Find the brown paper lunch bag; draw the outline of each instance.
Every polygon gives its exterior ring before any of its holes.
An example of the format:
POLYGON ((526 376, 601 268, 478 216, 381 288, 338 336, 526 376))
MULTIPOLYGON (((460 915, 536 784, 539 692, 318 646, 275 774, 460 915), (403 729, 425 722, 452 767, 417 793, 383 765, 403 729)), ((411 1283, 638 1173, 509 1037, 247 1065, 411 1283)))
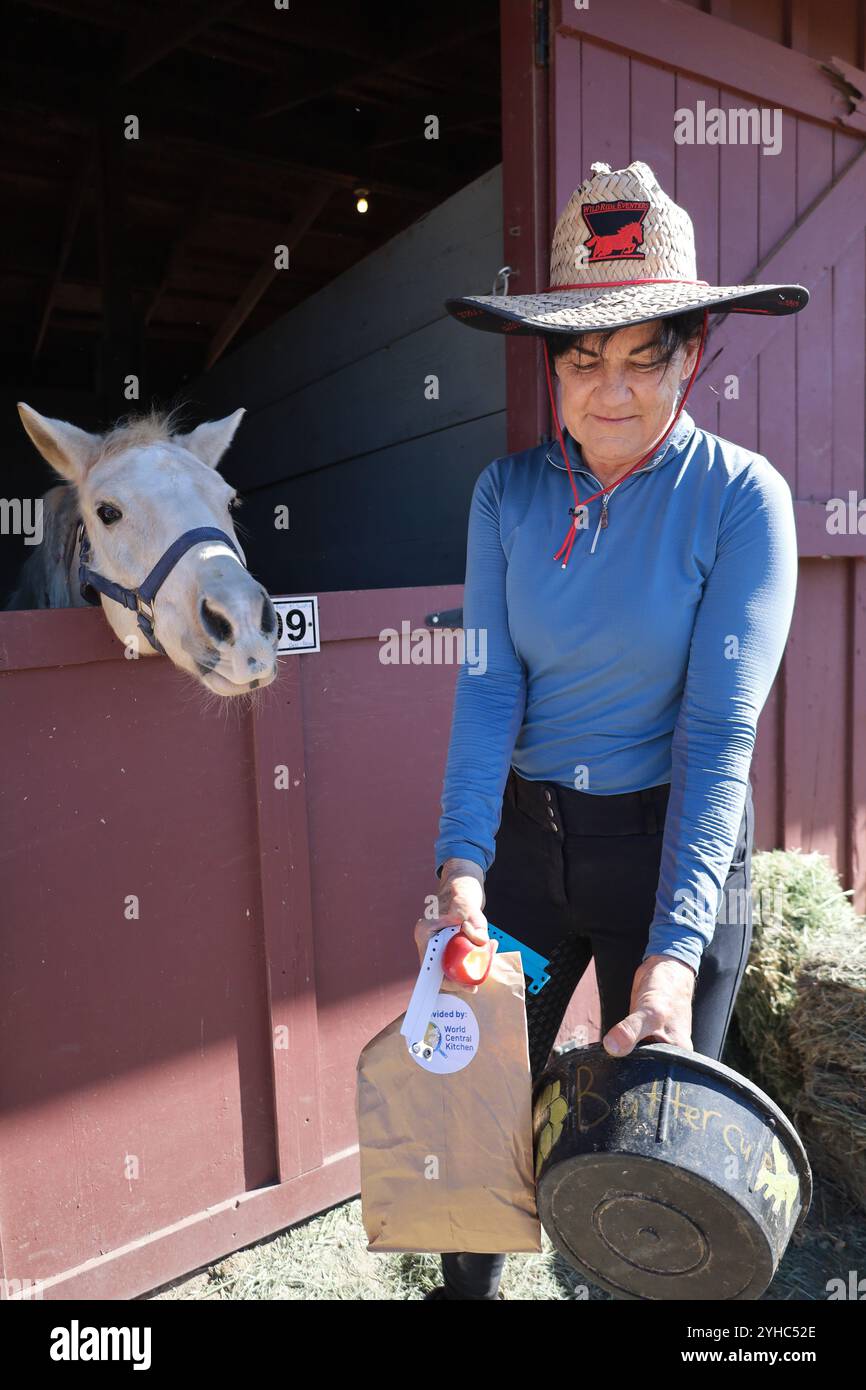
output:
POLYGON ((410 1053, 400 1030, 403 1014, 368 1042, 358 1060, 356 1102, 360 1147, 362 1216, 370 1251, 457 1252, 537 1252, 542 1249, 535 1200, 530 1076, 523 976, 519 952, 496 953, 488 978, 475 994, 461 990, 441 992, 425 1037, 433 1056, 419 1063, 410 1053))

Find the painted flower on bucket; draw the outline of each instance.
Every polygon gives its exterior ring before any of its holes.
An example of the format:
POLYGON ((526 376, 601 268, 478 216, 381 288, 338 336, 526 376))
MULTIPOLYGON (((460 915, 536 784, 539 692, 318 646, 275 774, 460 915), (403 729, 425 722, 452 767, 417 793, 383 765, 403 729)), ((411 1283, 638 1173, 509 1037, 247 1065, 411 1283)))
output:
POLYGON ((561 1094, 560 1080, 548 1084, 541 1093, 535 1106, 533 1127, 536 1135, 536 1162, 535 1173, 538 1178, 543 1163, 557 1142, 561 1134, 568 1107, 566 1100, 561 1094))

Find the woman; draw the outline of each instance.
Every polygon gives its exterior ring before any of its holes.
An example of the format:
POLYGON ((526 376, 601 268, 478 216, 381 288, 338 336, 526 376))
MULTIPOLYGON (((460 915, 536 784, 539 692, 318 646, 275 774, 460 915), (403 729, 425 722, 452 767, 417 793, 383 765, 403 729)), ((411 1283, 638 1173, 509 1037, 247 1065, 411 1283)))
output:
MULTIPOLYGON (((463 626, 487 631, 485 673, 459 670, 436 853, 440 917, 415 928, 420 954, 431 932, 456 923, 473 942, 487 939, 487 919, 549 959, 550 981, 526 1003, 533 1080, 543 1070, 572 993, 591 958, 596 965, 605 1049, 622 1057, 642 1041, 663 1041, 720 1058, 751 938, 750 863, 754 825, 749 774, 758 717, 778 669, 793 614, 798 551, 790 488, 765 458, 698 428, 683 407, 701 359, 709 312, 790 313, 809 302, 803 286, 712 286, 697 280, 692 221, 660 188, 648 166, 637 161, 621 171, 596 163, 557 223, 551 257, 551 287, 542 294, 451 299, 448 311, 474 328, 541 335, 558 442, 496 460, 477 479, 470 508, 463 626), (560 391, 563 433, 553 395, 551 356, 560 391)), ((444 1284, 432 1297, 495 1299, 504 1255, 443 1255, 444 1284)))

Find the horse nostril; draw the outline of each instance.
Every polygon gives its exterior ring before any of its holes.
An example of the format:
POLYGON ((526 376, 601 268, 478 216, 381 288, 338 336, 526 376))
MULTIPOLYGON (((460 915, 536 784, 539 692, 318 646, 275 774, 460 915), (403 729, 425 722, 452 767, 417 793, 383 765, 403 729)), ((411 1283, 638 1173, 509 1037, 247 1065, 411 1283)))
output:
POLYGON ((221 614, 211 608, 206 599, 202 599, 200 607, 202 622, 205 628, 213 638, 220 642, 228 641, 232 636, 233 629, 229 621, 221 614))
POLYGON ((266 636, 271 636, 275 633, 277 625, 276 611, 267 593, 265 593, 262 610, 261 625, 261 631, 266 636))

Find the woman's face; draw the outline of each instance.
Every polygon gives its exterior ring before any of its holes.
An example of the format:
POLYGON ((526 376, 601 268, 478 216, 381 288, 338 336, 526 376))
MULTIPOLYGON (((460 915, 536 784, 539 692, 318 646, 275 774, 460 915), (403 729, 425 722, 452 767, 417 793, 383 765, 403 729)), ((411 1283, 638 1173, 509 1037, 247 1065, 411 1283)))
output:
POLYGON ((687 349, 679 348, 668 366, 654 364, 653 342, 661 321, 655 320, 621 329, 608 340, 603 359, 598 335, 584 334, 581 343, 556 360, 556 372, 561 384, 562 412, 566 426, 590 465, 632 464, 649 451, 668 426, 674 411, 679 385, 693 370, 699 345, 696 341, 687 349))

